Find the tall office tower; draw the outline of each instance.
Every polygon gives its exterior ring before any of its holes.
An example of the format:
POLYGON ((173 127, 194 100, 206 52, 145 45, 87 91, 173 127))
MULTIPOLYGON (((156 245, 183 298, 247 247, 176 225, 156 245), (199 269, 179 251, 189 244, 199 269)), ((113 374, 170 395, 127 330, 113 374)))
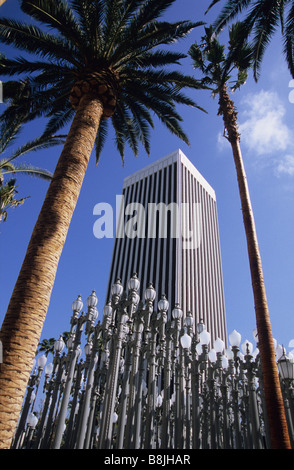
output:
POLYGON ((157 302, 165 294, 169 302, 169 318, 176 303, 179 303, 185 315, 187 311, 191 311, 196 323, 202 318, 213 341, 217 336, 226 341, 226 325, 221 260, 215 192, 184 154, 179 150, 132 174, 124 180, 122 194, 108 287, 107 300, 111 298, 111 285, 120 277, 124 288, 135 271, 140 281, 140 292, 141 299, 148 284, 151 281, 157 293, 157 302))

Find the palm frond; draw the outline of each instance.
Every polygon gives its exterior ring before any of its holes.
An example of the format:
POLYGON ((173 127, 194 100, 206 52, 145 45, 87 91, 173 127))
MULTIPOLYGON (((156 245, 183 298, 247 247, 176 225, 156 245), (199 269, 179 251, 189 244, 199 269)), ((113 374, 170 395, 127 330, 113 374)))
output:
MULTIPOLYGON (((237 15, 246 9, 252 2, 252 0, 228 0, 218 16, 216 20, 213 24, 213 29, 217 34, 230 22, 235 19, 237 15)), ((209 8, 209 9, 217 3, 218 3, 218 0, 213 1, 209 8)))
MULTIPOLYGON (((213 26, 215 32, 218 33, 239 14, 242 14, 243 32, 243 38, 248 41, 252 47, 252 51, 254 59, 253 68, 254 79, 258 81, 261 65, 265 51, 272 39, 274 33, 280 25, 284 43, 283 51, 290 71, 294 78, 293 65, 293 36, 291 33, 291 22, 293 19, 293 2, 290 0, 228 0, 218 16, 213 26), (286 6, 291 3, 291 5, 285 22, 286 6)), ((210 5, 208 10, 214 6, 220 0, 214 0, 210 5)))
POLYGON ((100 158, 107 136, 108 132, 108 120, 102 120, 100 124, 98 132, 96 137, 95 144, 96 166, 99 162, 100 158))
POLYGON ((180 60, 186 58, 186 54, 169 51, 157 50, 153 52, 149 51, 135 58, 134 62, 130 61, 128 62, 128 66, 139 67, 145 68, 148 67, 162 67, 171 64, 171 63, 180 65, 180 60))
POLYGON ((139 144, 138 146, 139 136, 138 129, 136 124, 132 118, 128 108, 124 102, 120 102, 117 107, 115 114, 119 120, 121 128, 124 129, 125 142, 128 143, 133 152, 136 157, 138 154, 139 144))
POLYGON ((289 11, 288 14, 285 27, 284 36, 284 52, 286 56, 288 67, 291 73, 292 77, 294 77, 294 4, 293 2, 292 6, 289 11))
POLYGON ((0 185, 0 222, 6 221, 8 213, 8 209, 16 207, 24 203, 24 202, 27 197, 24 197, 20 199, 15 198, 16 194, 18 193, 16 189, 17 188, 15 179, 11 179, 3 185, 0 185))
POLYGON ((206 10, 205 13, 206 14, 209 12, 212 7, 218 3, 219 3, 220 0, 213 0, 212 2, 206 10))
MULTIPOLYGON (((30 92, 26 100, 12 102, 0 117, 1 126, 7 129, 13 122, 13 116, 17 113, 24 123, 42 116, 48 118, 42 138, 46 138, 57 133, 71 121, 74 111, 68 99, 74 82, 90 73, 99 74, 99 70, 108 67, 118 73, 120 90, 116 104, 116 111, 111 120, 115 131, 117 148, 122 157, 127 144, 137 155, 140 143, 148 153, 150 152, 149 131, 153 126, 151 111, 176 135, 188 142, 187 138, 180 125, 181 118, 175 107, 178 104, 197 107, 202 110, 184 90, 189 89, 198 89, 204 85, 192 77, 172 69, 172 65, 179 65, 186 56, 182 53, 163 49, 159 46, 170 45, 187 36, 192 29, 203 24, 203 22, 181 21, 170 23, 159 18, 176 0, 87 0, 79 1, 75 0, 55 2, 46 0, 22 0, 21 4, 22 10, 34 20, 30 25, 11 19, 0 19, 0 42, 11 45, 18 49, 34 56, 33 61, 26 56, 14 59, 0 58, 0 70, 5 75, 17 75, 25 78, 30 92)), ((98 160, 106 138, 107 124, 103 122, 96 138, 96 159, 98 160)))
POLYGON ((10 59, 4 58, 0 59, 0 74, 12 76, 18 74, 33 74, 36 72, 42 71, 46 73, 50 72, 52 75, 54 72, 56 79, 63 74, 65 70, 72 71, 72 68, 64 64, 61 70, 60 65, 51 62, 39 61, 34 61, 28 60, 22 57, 14 59, 10 59))
POLYGON ((149 112, 146 109, 146 108, 136 101, 133 100, 132 101, 128 95, 125 100, 126 105, 127 105, 131 112, 133 117, 132 120, 136 128, 136 133, 138 136, 139 140, 142 144, 147 154, 150 155, 150 134, 149 129, 154 127, 152 119, 149 112))
POLYGON ((155 22, 148 24, 139 31, 136 24, 131 24, 127 29, 123 31, 119 39, 119 43, 112 56, 112 63, 120 70, 122 66, 136 60, 140 60, 141 56, 161 45, 169 45, 186 36, 194 28, 203 24, 202 22, 183 21, 175 23, 155 22))
POLYGON ((48 121, 43 134, 45 136, 51 135, 59 131, 59 130, 64 128, 67 124, 71 122, 72 119, 74 114, 74 110, 70 107, 69 106, 67 110, 62 109, 58 111, 55 112, 52 117, 48 121))
POLYGON ((134 15, 133 20, 131 26, 133 28, 137 28, 138 32, 148 24, 157 20, 174 2, 174 0, 146 0, 145 2, 141 3, 141 7, 136 15, 134 15))
POLYGON ((83 42, 83 35, 79 24, 76 20, 72 10, 64 0, 60 0, 57 2, 52 2, 45 0, 21 0, 21 7, 24 12, 43 24, 55 29, 65 37, 65 38, 76 46, 79 51, 83 42))
MULTIPOLYGON (((275 32, 280 21, 280 10, 276 8, 269 8, 266 2, 259 1, 255 6, 252 12, 256 18, 254 25, 252 42, 252 46, 254 61, 253 69, 255 79, 258 80, 259 72, 261 64, 264 54, 266 48, 270 42, 274 33, 275 32)), ((277 0, 274 0, 275 4, 277 0)), ((270 3, 274 2, 272 1, 270 3)))
POLYGON ((66 135, 52 135, 48 136, 42 136, 26 143, 18 148, 13 153, 9 158, 9 161, 11 161, 30 152, 35 152, 35 151, 47 149, 57 145, 62 145, 65 143, 66 135))
POLYGON ((40 28, 34 25, 26 25, 16 20, 1 18, 0 21, 0 38, 2 43, 9 45, 13 45, 18 49, 31 54, 36 54, 54 60, 60 61, 62 59, 77 66, 81 63, 77 59, 83 60, 79 55, 79 53, 73 45, 64 39, 45 32, 40 28))
POLYGON ((125 145, 126 143, 126 134, 124 126, 123 127, 121 121, 119 118, 119 113, 115 112, 111 119, 115 134, 115 138, 116 146, 121 158, 122 162, 123 166, 124 164, 125 145))
POLYGON ((96 53, 102 53, 100 48, 103 43, 102 30, 103 17, 104 13, 103 6, 103 2, 96 0, 87 0, 83 1, 77 0, 71 0, 71 6, 73 10, 78 16, 79 24, 83 34, 83 40, 86 48, 91 49, 98 52, 96 53))
MULTIPOLYGON (((15 174, 19 173, 25 175, 36 177, 49 181, 52 179, 53 173, 48 170, 33 166, 29 164, 20 164, 22 165, 12 166, 14 167, 9 169, 7 168, 2 168, 4 169, 3 174, 7 173, 11 173, 15 174)), ((0 168, 1 166, 1 161, 0 163, 0 168)))
POLYGON ((212 34, 213 28, 205 28, 205 34, 201 39, 201 45, 195 44, 191 46, 189 53, 193 61, 193 64, 196 69, 200 70, 202 77, 198 80, 200 88, 212 90, 212 96, 216 96, 223 87, 232 82, 230 90, 234 91, 241 87, 246 81, 248 69, 252 66, 252 48, 244 39, 243 22, 238 22, 229 29, 229 43, 227 48, 219 42, 216 35, 212 34))
POLYGON ((5 172, 12 173, 14 172, 15 168, 15 167, 9 160, 5 158, 0 160, 0 168, 1 174, 5 172))

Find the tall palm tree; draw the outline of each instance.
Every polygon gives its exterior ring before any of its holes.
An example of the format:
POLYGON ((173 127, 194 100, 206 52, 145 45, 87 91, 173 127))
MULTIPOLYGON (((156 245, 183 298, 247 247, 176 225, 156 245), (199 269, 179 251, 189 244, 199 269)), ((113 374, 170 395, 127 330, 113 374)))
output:
MULTIPOLYGON (((52 179, 53 174, 49 171, 26 163, 16 164, 13 161, 22 156, 32 151, 35 151, 51 147, 64 142, 63 136, 46 136, 35 139, 19 147, 6 157, 0 159, 0 222, 6 220, 7 216, 7 211, 9 207, 16 207, 24 202, 25 199, 30 196, 19 199, 15 199, 15 195, 17 194, 16 178, 12 178, 5 182, 4 181, 4 175, 15 175, 19 174, 33 176, 49 181, 52 179)), ((18 126, 15 126, 13 133, 9 132, 9 136, 4 133, 0 139, 0 154, 4 154, 7 147, 14 138, 18 131, 18 126)))
MULTIPOLYGON (((217 33, 239 14, 244 13, 242 33, 244 39, 251 39, 254 60, 253 64, 254 76, 257 81, 261 63, 266 49, 278 27, 280 26, 283 42, 283 51, 292 77, 294 78, 294 0, 227 0, 217 19, 214 24, 214 29, 217 33)), ((221 0, 213 0, 207 11, 220 1, 221 0)))
POLYGON ((229 47, 227 52, 213 33, 213 27, 205 28, 205 34, 200 45, 194 43, 189 52, 193 61, 194 67, 199 70, 202 76, 198 83, 210 87, 214 97, 218 96, 219 109, 218 113, 223 119, 225 130, 225 135, 231 146, 237 175, 244 225, 246 236, 255 308, 260 353, 267 412, 270 430, 272 448, 290 448, 290 444, 282 395, 280 386, 271 327, 264 282, 262 265, 250 196, 240 145, 240 135, 238 130, 237 111, 234 103, 230 97, 228 83, 232 81, 232 89, 236 90, 246 82, 247 70, 252 64, 252 49, 240 38, 239 28, 243 26, 238 23, 229 30, 229 47))
POLYGON ((11 179, 5 183, 6 184, 1 183, 1 176, 0 178, 0 222, 6 221, 8 213, 8 209, 16 207, 24 203, 26 198, 24 197, 20 199, 16 199, 16 194, 18 193, 16 183, 16 179, 11 179))
MULTIPOLYGON (((55 338, 50 338, 48 339, 43 339, 40 343, 39 341, 37 352, 36 354, 43 353, 41 352, 45 353, 46 358, 49 354, 50 352, 53 356, 55 351, 54 348, 54 347, 56 340, 55 338)), ((62 337, 64 341, 65 345, 66 344, 69 338, 70 333, 68 332, 63 332, 62 337)))
MULTIPOLYGON (((5 175, 12 175, 20 174, 38 177, 50 181, 53 175, 50 171, 26 163, 16 164, 13 162, 28 153, 48 148, 65 142, 65 135, 52 136, 48 135, 37 138, 11 151, 11 147, 22 130, 24 123, 30 119, 30 108, 29 103, 25 100, 25 107, 23 100, 24 95, 28 96, 30 93, 29 85, 25 82, 8 81, 2 84, 4 92, 4 102, 8 107, 2 114, 0 120, 4 122, 0 127, 0 154, 2 158, 0 160, 0 220, 6 221, 7 215, 7 211, 9 207, 16 207, 24 202, 27 197, 19 199, 14 198, 17 193, 16 178, 12 178, 5 182, 5 175), (5 124, 7 112, 8 114, 8 125, 5 124)), ((4 54, 0 54, 0 58, 4 58, 4 54)))
MULTIPOLYGON (((0 19, 0 41, 13 46, 26 52, 26 57, 15 59, 1 59, 0 64, 0 74, 25 76, 32 89, 30 118, 46 115, 49 119, 43 135, 52 135, 71 120, 71 126, 36 224, 3 322, 0 338, 3 344, 4 358, 0 373, 0 447, 8 448, 14 432, 41 331, 46 314, 58 264, 73 212, 75 208, 93 146, 98 160, 106 135, 109 117, 113 125, 117 147, 122 158, 127 143, 137 155, 140 142, 149 154, 149 128, 154 126, 151 111, 165 124, 170 131, 186 142, 187 138, 180 124, 181 118, 174 107, 177 103, 196 106, 193 100, 183 93, 184 88, 198 88, 197 80, 169 67, 183 59, 183 54, 162 49, 158 46, 169 45, 184 37, 198 24, 187 21, 168 22, 158 19, 176 0, 72 0, 68 2, 51 0, 22 0, 21 5, 23 12, 31 17, 32 23, 27 24, 11 19, 0 19), (36 54, 40 60, 28 60, 27 53, 36 54)), ((5 113, 6 124, 13 120, 13 114, 5 113)))
POLYGON ((54 345, 56 341, 56 339, 54 338, 51 338, 47 339, 43 339, 42 342, 39 343, 38 347, 37 354, 42 353, 44 353, 46 357, 50 354, 48 353, 54 354, 54 345))

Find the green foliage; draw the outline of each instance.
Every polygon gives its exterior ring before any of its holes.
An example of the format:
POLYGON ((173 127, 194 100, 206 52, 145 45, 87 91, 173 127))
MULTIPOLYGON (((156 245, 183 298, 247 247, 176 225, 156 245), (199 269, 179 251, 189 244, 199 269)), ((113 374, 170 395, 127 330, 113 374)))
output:
POLYGON ((15 179, 10 179, 6 184, 0 184, 0 221, 4 222, 7 218, 7 210, 10 208, 14 208, 22 204, 26 198, 16 199, 15 196, 17 193, 16 187, 17 188, 15 179))
MULTIPOLYGON (((42 116, 49 118, 43 136, 53 135, 71 120, 75 111, 69 101, 70 91, 80 76, 106 69, 114 71, 119 77, 120 91, 115 112, 111 119, 115 134, 115 142, 123 160, 126 143, 137 156, 140 143, 149 155, 150 149, 149 129, 154 127, 152 113, 172 132, 188 144, 188 139, 181 126, 182 119, 176 110, 176 104, 183 104, 197 107, 196 103, 182 91, 185 89, 198 88, 198 83, 193 77, 187 76, 178 71, 171 71, 170 66, 178 65, 185 54, 160 49, 183 38, 194 28, 203 23, 187 21, 167 22, 158 19, 175 0, 72 0, 68 2, 47 0, 23 0, 20 7, 31 19, 33 24, 28 24, 12 19, 0 18, 0 41, 23 51, 24 56, 16 59, 1 58, 0 63, 0 74, 8 76, 19 76, 29 87, 31 95, 29 99, 29 120, 42 116)), ((109 127, 107 122, 102 122, 96 140, 96 156, 97 162, 103 148, 109 127)), ((12 122, 13 115, 11 108, 2 119, 7 123, 12 122)))
MULTIPOLYGON (((277 29, 280 27, 284 44, 283 51, 292 77, 294 77, 294 0, 227 0, 226 3, 214 24, 214 31, 218 34, 226 25, 240 14, 244 14, 242 20, 244 36, 244 40, 249 40, 252 46, 254 62, 253 63, 254 76, 257 81, 262 61, 265 51, 277 29)), ((207 11, 220 1, 221 0, 213 0, 207 11)))
POLYGON ((54 345, 56 341, 56 339, 54 338, 48 338, 50 339, 45 339, 40 342, 38 346, 37 354, 42 353, 44 353, 46 357, 50 354, 48 353, 54 354, 54 345))
POLYGON ((52 174, 50 171, 24 163, 15 165, 14 161, 27 153, 51 147, 63 143, 65 136, 43 136, 26 143, 9 152, 8 156, 4 156, 15 141, 21 130, 24 123, 28 120, 29 112, 29 107, 23 101, 29 93, 26 83, 21 82, 9 81, 4 84, 5 96, 5 100, 9 105, 2 115, 4 121, 0 129, 0 154, 4 157, 0 159, 0 221, 5 221, 7 218, 7 211, 9 208, 16 207, 23 203, 27 197, 19 199, 14 199, 17 192, 16 179, 13 178, 4 183, 5 175, 15 174, 23 174, 38 177, 47 180, 51 180, 52 174), (6 121, 5 117, 7 109, 9 109, 11 120, 6 121))
MULTIPOLYGON (((54 354, 54 345, 56 341, 56 339, 54 338, 50 338, 48 339, 44 339, 40 342, 39 343, 38 348, 36 354, 37 355, 40 353, 44 353, 46 357, 47 357, 50 352, 53 356, 54 354)), ((69 332, 64 332, 62 335, 62 337, 65 343, 66 344, 69 337, 69 332)))
POLYGON ((220 44, 212 26, 205 28, 205 34, 201 39, 200 44, 194 43, 189 50, 189 54, 193 61, 193 66, 201 72, 201 77, 198 81, 200 88, 209 88, 212 92, 214 97, 224 85, 230 84, 231 90, 234 91, 241 87, 246 81, 248 74, 247 70, 252 66, 252 50, 248 43, 243 41, 243 24, 240 22, 233 25, 229 30, 229 40, 227 50, 224 45, 220 44))

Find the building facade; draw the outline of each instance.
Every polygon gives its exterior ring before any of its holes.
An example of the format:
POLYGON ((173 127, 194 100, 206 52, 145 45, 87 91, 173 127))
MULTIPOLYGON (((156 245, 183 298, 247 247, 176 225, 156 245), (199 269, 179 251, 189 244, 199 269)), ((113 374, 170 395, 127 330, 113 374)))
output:
POLYGON ((142 299, 146 288, 151 281, 157 293, 157 302, 164 293, 169 301, 169 315, 176 304, 180 304, 185 316, 187 311, 191 311, 196 323, 202 319, 211 335, 212 340, 219 337, 226 342, 226 321, 217 210, 215 192, 180 149, 124 179, 119 216, 116 229, 116 236, 112 259, 106 300, 110 300, 112 284, 119 278, 125 287, 133 273, 137 273, 140 283, 140 295, 142 299))

